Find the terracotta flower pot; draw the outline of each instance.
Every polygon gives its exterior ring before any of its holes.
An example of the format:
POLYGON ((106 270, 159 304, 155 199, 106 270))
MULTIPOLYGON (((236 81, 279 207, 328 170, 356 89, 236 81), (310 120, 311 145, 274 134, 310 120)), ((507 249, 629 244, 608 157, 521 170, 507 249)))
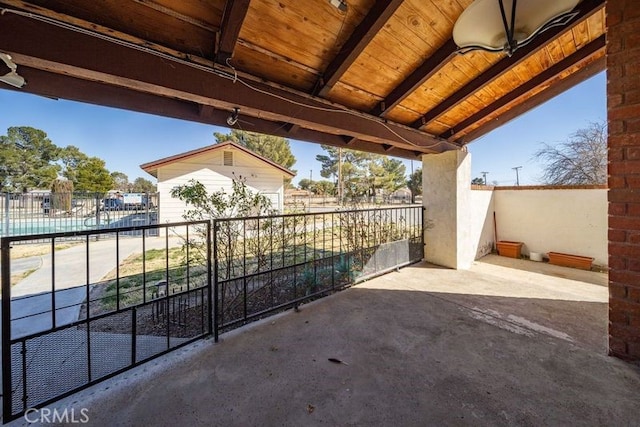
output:
POLYGON ((523 242, 503 241, 498 241, 496 245, 497 246, 498 254, 502 256, 514 258, 521 258, 521 249, 523 245, 523 242))
POLYGON ((549 263, 551 264, 575 268, 586 270, 590 270, 594 259, 595 258, 576 255, 554 252, 548 252, 549 259, 549 263))

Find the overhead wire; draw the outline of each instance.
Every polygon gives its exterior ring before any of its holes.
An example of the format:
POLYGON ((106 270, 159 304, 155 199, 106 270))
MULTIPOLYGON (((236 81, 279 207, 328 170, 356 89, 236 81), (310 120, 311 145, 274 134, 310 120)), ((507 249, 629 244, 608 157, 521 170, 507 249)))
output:
POLYGON ((226 65, 232 70, 233 74, 224 71, 211 66, 207 66, 197 63, 124 40, 60 21, 56 19, 24 11, 13 9, 1 8, 0 15, 10 13, 50 24, 62 28, 146 53, 222 77, 231 80, 234 84, 238 82, 256 92, 305 108, 332 113, 346 114, 361 118, 378 124, 402 141, 415 147, 429 149, 441 144, 454 144, 446 140, 440 140, 428 145, 419 145, 407 139, 391 128, 383 119, 370 116, 364 113, 351 110, 344 106, 337 106, 333 108, 317 106, 287 98, 259 88, 252 85, 239 76, 234 66, 229 62, 230 58, 225 61, 226 65))

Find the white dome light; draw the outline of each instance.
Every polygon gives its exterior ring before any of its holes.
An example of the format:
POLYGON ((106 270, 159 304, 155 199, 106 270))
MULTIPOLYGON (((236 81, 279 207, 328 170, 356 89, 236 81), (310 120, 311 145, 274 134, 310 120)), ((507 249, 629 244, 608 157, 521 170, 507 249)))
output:
POLYGON ((518 48, 527 44, 539 33, 555 26, 564 25, 579 12, 572 12, 580 0, 475 0, 460 16, 454 25, 453 38, 461 53, 479 49, 494 52, 505 52, 510 55, 518 48))

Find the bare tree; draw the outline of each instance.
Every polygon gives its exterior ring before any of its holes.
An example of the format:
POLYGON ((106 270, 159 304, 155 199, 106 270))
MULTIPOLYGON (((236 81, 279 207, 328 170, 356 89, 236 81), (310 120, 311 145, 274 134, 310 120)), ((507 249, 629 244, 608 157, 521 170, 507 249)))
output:
POLYGON ((577 130, 566 141, 554 146, 544 143, 542 148, 535 153, 534 158, 545 163, 542 179, 546 184, 557 185, 605 184, 607 179, 607 127, 605 122, 591 122, 587 128, 577 130))

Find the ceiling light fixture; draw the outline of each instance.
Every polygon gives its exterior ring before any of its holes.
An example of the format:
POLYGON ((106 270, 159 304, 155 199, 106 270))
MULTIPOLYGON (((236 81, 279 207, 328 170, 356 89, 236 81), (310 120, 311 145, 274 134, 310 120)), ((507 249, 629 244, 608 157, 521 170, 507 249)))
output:
POLYGON ((16 73, 17 66, 12 60, 11 56, 5 53, 0 52, 0 60, 2 60, 10 70, 9 72, 1 76, 0 77, 0 81, 10 85, 18 88, 22 88, 26 84, 25 79, 21 76, 16 73))
POLYGON ((338 9, 343 12, 346 12, 347 10, 347 4, 345 0, 329 0, 329 3, 338 9))
POLYGON ((519 48, 526 45, 542 32, 553 27, 565 25, 580 12, 573 10, 580 0, 475 0, 460 16, 454 25, 453 38, 459 48, 458 52, 463 54, 475 50, 483 50, 491 52, 504 52, 510 56, 519 48))

